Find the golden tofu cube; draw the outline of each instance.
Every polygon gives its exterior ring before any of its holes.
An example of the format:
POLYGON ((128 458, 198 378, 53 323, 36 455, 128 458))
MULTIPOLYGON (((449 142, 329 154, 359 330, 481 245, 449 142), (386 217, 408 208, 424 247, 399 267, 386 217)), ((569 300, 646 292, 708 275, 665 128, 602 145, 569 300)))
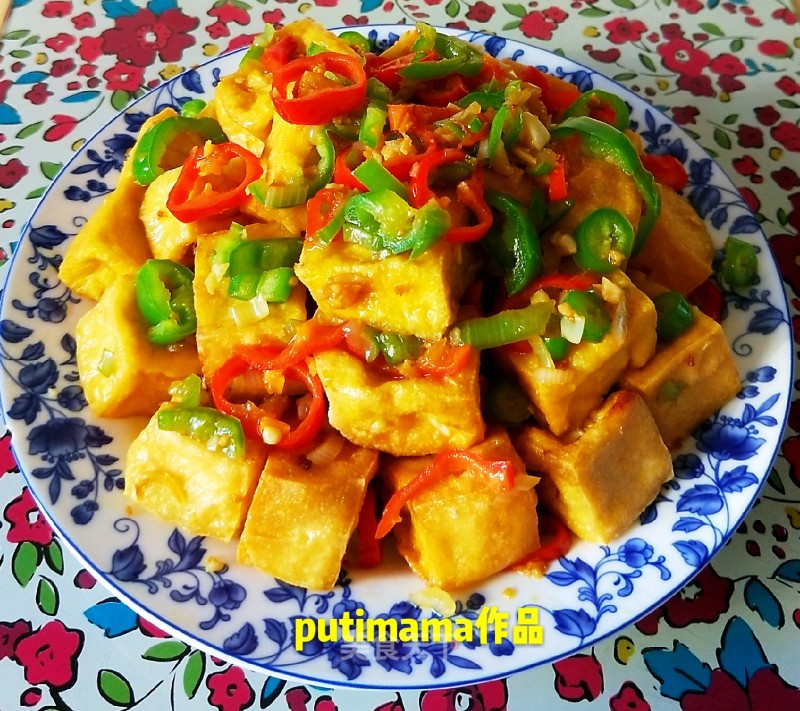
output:
POLYGON ((609 542, 626 530, 657 494, 661 485, 673 476, 672 461, 648 408, 639 395, 626 391, 615 391, 592 416, 576 439, 566 443, 547 431, 536 427, 529 427, 522 431, 515 443, 529 470, 542 476, 537 489, 542 502, 558 514, 581 539, 599 542, 609 542))
POLYGON ((696 308, 694 324, 674 341, 659 344, 653 357, 644 367, 628 369, 620 381, 621 387, 638 393, 648 405, 666 445, 671 449, 677 448, 691 431, 735 395, 742 386, 732 353, 721 326, 696 308))
POLYGON ((223 452, 210 449, 207 443, 178 432, 159 429, 157 415, 153 415, 144 430, 133 440, 128 450, 125 474, 125 494, 154 514, 183 528, 193 535, 208 536, 228 541, 239 535, 265 460, 264 448, 249 442, 242 457, 230 458, 223 452))
POLYGON ((138 415, 150 416, 169 396, 168 390, 172 382, 201 371, 194 337, 189 337, 174 345, 164 346, 154 344, 147 337, 148 325, 140 313, 135 294, 135 276, 122 274, 105 292, 98 303, 79 319, 76 327, 77 361, 81 381, 87 401, 93 412, 101 417, 124 417, 138 415))
POLYGON ((331 589, 336 582, 349 539, 356 526, 369 482, 377 470, 379 452, 358 447, 346 442, 334 460, 325 464, 311 464, 297 454, 274 449, 270 453, 247 516, 237 551, 238 561, 256 567, 275 577, 292 584, 314 589, 331 589))
POLYGON ((621 336, 614 334, 614 324, 604 339, 598 343, 587 342, 571 345, 566 358, 556 364, 560 376, 543 378, 538 359, 533 353, 517 353, 502 349, 497 351, 498 360, 515 372, 521 385, 533 402, 537 419, 548 426, 555 435, 560 436, 581 425, 590 412, 599 406, 607 393, 630 365, 643 366, 654 352, 656 343, 656 312, 652 301, 630 281, 622 271, 616 271, 607 276, 623 293, 623 302, 615 308, 624 308, 626 324, 621 336))
MULTIPOLYGON (((536 479, 526 473, 524 464, 513 447, 506 432, 498 428, 489 432, 485 440, 469 449, 486 459, 511 461, 517 473, 517 486, 509 491, 501 491, 496 484, 480 474, 463 471, 443 479, 418 494, 404 506, 401 520, 393 530, 401 553, 414 571, 430 585, 452 590, 483 580, 525 557, 539 547, 538 529, 536 479)), ((382 466, 381 475, 393 492, 403 487, 434 460, 430 457, 388 458, 382 466)))
MULTIPOLYGON (((197 316, 197 345, 204 374, 208 379, 232 356, 234 346, 242 344, 268 343, 280 345, 290 341, 292 323, 306 320, 306 289, 299 283, 293 287, 288 300, 282 303, 270 303, 266 314, 252 301, 237 300, 228 295, 229 278, 225 276, 218 278, 214 273, 214 257, 221 240, 227 238, 227 231, 206 235, 199 235, 195 257, 195 270, 194 293, 197 316)), ((258 233, 259 238, 267 238, 266 230, 253 227, 253 231, 248 226, 248 232, 258 233)))
POLYGON ((271 74, 264 71, 260 62, 248 62, 234 72, 222 78, 216 88, 212 105, 213 112, 221 127, 230 140, 246 148, 259 157, 263 154, 267 137, 271 128, 274 112, 274 107, 270 94, 272 85, 271 74))
POLYGON ((405 335, 415 335, 426 340, 438 340, 456 319, 459 299, 470 280, 473 272, 471 253, 464 245, 440 242, 415 259, 410 259, 407 253, 395 255, 379 255, 362 246, 335 239, 325 247, 306 243, 296 270, 299 278, 306 285, 323 313, 332 318, 345 320, 357 319, 378 329, 405 335))
POLYGON ((429 377, 412 377, 394 378, 381 373, 344 350, 328 350, 315 355, 316 368, 328 398, 330 423, 349 440, 361 446, 375 448, 397 456, 430 454, 449 448, 468 447, 480 441, 484 435, 484 423, 481 412, 478 376, 479 356, 474 351, 467 366, 452 376, 439 378, 429 377))
POLYGON ((573 233, 580 222, 590 214, 600 208, 609 207, 616 209, 627 218, 636 230, 642 212, 642 200, 634 180, 617 166, 610 162, 601 158, 583 155, 578 170, 568 176, 569 195, 576 203, 557 223, 557 229, 573 233))
POLYGON ((670 188, 660 185, 662 206, 660 216, 639 254, 630 260, 630 267, 642 271, 669 289, 688 295, 711 276, 714 247, 705 224, 688 201, 670 188))
MULTIPOLYGON (((98 301, 104 292, 120 274, 134 274, 143 263, 152 256, 145 228, 138 214, 147 189, 135 182, 133 178, 131 155, 124 162, 116 188, 105 197, 69 245, 59 270, 60 279, 73 291, 82 296, 98 301)), ((143 136, 155 123, 175 114, 174 109, 166 109, 144 122, 139 135, 143 136)))

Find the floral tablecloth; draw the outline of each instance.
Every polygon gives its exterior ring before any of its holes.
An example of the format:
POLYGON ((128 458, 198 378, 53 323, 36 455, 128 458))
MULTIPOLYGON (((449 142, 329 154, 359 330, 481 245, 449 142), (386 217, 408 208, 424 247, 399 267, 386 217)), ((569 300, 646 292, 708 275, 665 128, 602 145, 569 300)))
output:
MULTIPOLYGON (((424 20, 434 24, 496 32, 558 52, 602 71, 652 101, 699 141, 732 177, 758 217, 780 264, 791 306, 795 337, 800 335, 800 72, 800 26, 790 0, 593 0, 488 3, 482 0, 123 0, 14 0, 0 48, 0 259, 5 263, 31 210, 59 168, 92 132, 134 97, 202 60, 248 43, 266 22, 278 24, 309 15, 331 26, 424 20)), ((609 709, 800 710, 798 648, 800 633, 800 397, 796 393, 782 450, 758 502, 729 544, 687 587, 635 625, 567 659, 502 680, 451 690, 406 692, 321 689, 246 672, 170 638, 114 599, 69 555, 38 512, 15 465, 6 434, 0 446, 0 709, 221 709, 267 708, 320 711, 374 709, 558 709, 576 702, 609 709)))

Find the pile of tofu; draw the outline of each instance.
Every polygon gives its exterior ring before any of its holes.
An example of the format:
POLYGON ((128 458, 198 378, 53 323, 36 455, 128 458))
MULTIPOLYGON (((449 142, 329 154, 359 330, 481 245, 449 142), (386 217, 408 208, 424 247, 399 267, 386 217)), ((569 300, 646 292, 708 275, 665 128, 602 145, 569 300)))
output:
MULTIPOLYGON (((158 428, 157 411, 171 406, 169 385, 193 373, 209 379, 241 344, 288 344, 296 324, 308 319, 307 304, 313 299, 317 317, 330 322, 358 321, 383 331, 419 337, 429 344, 445 337, 459 318, 460 301, 477 268, 480 252, 468 245, 441 242, 412 261, 407 254, 385 256, 337 238, 323 249, 307 240, 295 270, 298 279, 288 300, 263 314, 227 295, 227 279, 214 260, 233 220, 247 226, 248 239, 296 239, 305 230, 305 206, 268 209, 249 197, 236 215, 185 224, 173 218, 164 205, 180 168, 174 166, 147 187, 136 185, 127 161, 117 185, 71 243, 60 268, 61 279, 77 294, 96 303, 81 317, 76 330, 78 368, 88 404, 99 418, 150 417, 149 422, 130 445, 125 468, 125 492, 135 503, 193 534, 237 541, 237 559, 287 582, 315 589, 331 589, 344 565, 355 566, 352 538, 370 485, 384 501, 425 469, 439 451, 457 448, 514 464, 517 484, 508 492, 475 473, 463 471, 435 484, 408 502, 391 536, 410 567, 430 585, 453 591, 476 583, 534 554, 540 546, 537 507, 544 504, 584 540, 608 542, 626 530, 672 475, 671 453, 696 426, 739 391, 739 375, 720 325, 697 309, 693 326, 671 343, 657 343, 654 296, 665 289, 689 294, 710 276, 713 247, 704 225, 684 198, 664 186, 662 214, 644 250, 623 270, 607 275, 615 294, 613 330, 599 343, 579 342, 555 368, 559 377, 542 377, 542 365, 533 353, 473 351, 466 366, 453 376, 429 377, 410 369, 401 378, 373 367, 343 347, 319 352, 308 360, 324 386, 329 416, 321 437, 342 439, 334 458, 316 465, 302 452, 287 452, 248 440, 245 455, 235 460, 187 435, 158 428), (193 268, 197 334, 169 348, 150 344, 134 295, 134 274, 149 257, 177 260, 193 268), (500 372, 513 376, 530 401, 531 420, 512 431, 486 420, 481 404, 485 381, 500 372)), ((204 113, 216 117, 230 138, 260 156, 273 181, 290 181, 313 165, 317 155, 307 127, 289 125, 271 110, 264 71, 243 67, 221 81, 204 113)), ((630 178, 610 164, 588 158, 570 175, 570 194, 577 203, 552 232, 569 233, 583 214, 604 206, 614 206, 636 223, 643 207, 630 178)), ((350 47, 308 20, 289 26, 303 38, 345 52, 350 47)), ((143 128, 174 113, 167 108, 143 128)))

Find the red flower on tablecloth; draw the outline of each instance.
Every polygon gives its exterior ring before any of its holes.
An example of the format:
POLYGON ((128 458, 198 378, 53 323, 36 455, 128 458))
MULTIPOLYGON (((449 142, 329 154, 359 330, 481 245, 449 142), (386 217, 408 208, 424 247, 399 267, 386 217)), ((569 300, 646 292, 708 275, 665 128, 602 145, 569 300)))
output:
POLYGON ((609 701, 609 707, 610 711, 651 711, 651 706, 644 698, 642 692, 633 681, 625 681, 618 692, 609 701))
POLYGON ((119 61, 116 64, 103 73, 103 77, 107 82, 107 88, 112 91, 117 90, 133 92, 137 90, 141 85, 144 78, 144 68, 119 61))
MULTIPOLYGON (((6 473, 19 470, 11 448, 11 435, 7 433, 0 438, 0 478, 6 473)), ((0 250, 1 251, 5 252, 5 250, 0 250)))
POLYGON ((761 148, 764 144, 762 130, 758 127, 753 126, 746 124, 739 124, 736 132, 738 144, 744 148, 761 148))
POLYGON ((683 628, 691 624, 700 622, 711 623, 716 621, 729 610, 731 597, 734 590, 733 581, 718 574, 711 565, 708 565, 689 583, 671 598, 636 623, 637 630, 646 635, 653 635, 657 633, 661 617, 672 628, 683 628))
POLYGON ((784 146, 787 150, 795 152, 800 152, 800 126, 788 121, 782 121, 771 129, 770 134, 773 138, 784 146))
POLYGON ((520 20, 519 28, 525 37, 543 40, 548 40, 552 39, 553 32, 558 26, 557 22, 550 18, 542 11, 536 10, 528 13, 520 20))
POLYGON ((56 77, 61 77, 73 71, 76 66, 74 59, 70 57, 71 58, 59 59, 54 61, 51 66, 50 71, 51 76, 56 77))
POLYGON ((52 620, 37 630, 19 639, 15 648, 15 658, 24 668, 24 677, 29 684, 46 684, 54 688, 63 689, 70 687, 75 681, 77 673, 78 654, 83 644, 83 632, 78 629, 69 629, 59 620, 52 620))
POLYGON ((605 23, 604 27, 608 32, 608 40, 613 43, 618 44, 622 44, 639 41, 648 28, 644 23, 638 20, 631 21, 627 18, 619 17, 611 20, 605 23))
POLYGON ((698 0, 676 0, 678 6, 685 11, 690 14, 695 14, 703 9, 703 4, 698 0))
MULTIPOLYGON (((789 465, 789 473, 791 481, 800 488, 800 436, 787 438, 782 444, 781 453, 787 461, 789 465)), ((800 279, 797 283, 791 286, 797 292, 796 287, 800 288, 800 279)), ((775 237, 770 243, 773 244, 775 237)))
POLYGON ((42 16, 48 18, 68 17, 72 13, 73 9, 73 3, 68 0, 51 0, 46 2, 42 11, 42 16))
POLYGON ((420 711, 454 711, 458 708, 465 708, 464 704, 472 711, 505 711, 508 703, 508 691, 505 679, 486 682, 449 689, 440 689, 423 692, 420 701, 420 711))
POLYGON ((206 685, 209 690, 208 701, 212 706, 220 711, 240 711, 251 706, 255 698, 255 693, 246 678, 244 673, 239 667, 229 666, 225 670, 207 675, 206 685))
POLYGON ((793 51, 790 45, 781 40, 770 39, 759 42, 757 45, 758 50, 764 55, 769 57, 781 59, 789 58, 793 55, 793 51))
POLYGON ((780 114, 774 106, 767 105, 769 106, 757 107, 754 111, 755 115, 760 124, 769 126, 774 125, 780 118, 780 114))
POLYGON ((52 142, 60 140, 73 131, 78 124, 78 118, 69 115, 55 114, 52 118, 53 124, 44 132, 43 136, 45 141, 52 142))
POLYGON ((46 39, 44 43, 46 47, 56 52, 62 52, 67 50, 75 43, 76 39, 73 35, 63 32, 53 37, 46 39))
POLYGON ((777 673, 773 666, 757 670, 749 680, 745 689, 735 679, 723 669, 716 669, 711 672, 711 683, 708 689, 701 693, 688 692, 681 697, 680 706, 683 711, 707 711, 711 709, 724 709, 732 711, 764 711, 768 709, 789 709, 800 708, 800 690, 786 683, 777 673))
MULTIPOLYGON (((285 18, 285 13, 279 9, 275 9, 270 11, 265 11, 262 15, 262 19, 264 23, 268 23, 273 25, 276 27, 280 27, 285 18)), ((360 18, 353 23, 356 24, 360 22, 360 18)))
POLYGON ((479 22, 488 22, 494 14, 495 8, 482 0, 478 0, 475 4, 471 6, 466 15, 468 19, 479 22))
POLYGON ((694 106, 684 106, 682 107, 676 107, 672 108, 672 117, 675 122, 680 125, 695 124, 695 120, 699 113, 699 110, 694 106))
POLYGON ((737 173, 745 177, 749 177, 756 182, 761 182, 762 178, 758 173, 760 166, 758 162, 750 155, 746 155, 733 161, 733 166, 737 173))
POLYGON ((227 1, 210 8, 207 14, 211 17, 215 17, 219 22, 226 24, 234 22, 240 25, 247 25, 250 21, 250 16, 247 10, 240 5, 227 1))
POLYGON ((775 183, 785 191, 791 190, 800 186, 800 177, 795 170, 787 166, 783 166, 778 170, 772 172, 771 177, 775 183))
POLYGON ((599 697, 603 690, 603 672, 602 665, 593 654, 576 654, 554 663, 553 668, 555 672, 555 690, 561 698, 570 701, 593 700, 599 697))
POLYGON ((188 16, 178 9, 168 9, 158 15, 148 9, 140 9, 135 14, 116 16, 114 28, 105 30, 101 35, 104 53, 116 55, 120 61, 128 62, 141 67, 147 67, 153 64, 157 57, 164 62, 175 62, 179 61, 185 49, 195 44, 195 38, 191 33, 199 24, 198 18, 188 16), (132 43, 131 38, 136 38, 132 43))
POLYGON ((14 650, 19 639, 31 632, 30 622, 20 619, 13 622, 0 621, 0 660, 7 658, 14 658, 14 650))
POLYGON ((48 97, 53 96, 53 92, 49 91, 45 82, 39 82, 32 85, 31 89, 30 89, 23 95, 29 102, 35 105, 42 105, 47 101, 48 97))
POLYGON ((712 58, 704 51, 695 47, 692 42, 684 38, 676 38, 656 46, 656 50, 661 57, 663 66, 673 72, 689 77, 699 77, 705 68, 709 66, 712 58))
POLYGON ((8 504, 4 511, 4 516, 10 525, 5 538, 11 543, 17 543, 28 542, 44 546, 49 545, 53 539, 53 531, 39 510, 27 486, 23 491, 8 504))
POLYGON ((20 697, 20 702, 23 707, 33 707, 38 705, 41 701, 43 695, 41 689, 34 687, 32 687, 25 690, 20 697))
POLYGON ((89 12, 85 12, 73 17, 71 21, 74 27, 78 30, 85 30, 94 27, 96 23, 93 15, 89 12))
POLYGON ((775 83, 775 86, 781 90, 785 94, 789 96, 793 96, 800 93, 800 83, 789 75, 785 75, 775 83))

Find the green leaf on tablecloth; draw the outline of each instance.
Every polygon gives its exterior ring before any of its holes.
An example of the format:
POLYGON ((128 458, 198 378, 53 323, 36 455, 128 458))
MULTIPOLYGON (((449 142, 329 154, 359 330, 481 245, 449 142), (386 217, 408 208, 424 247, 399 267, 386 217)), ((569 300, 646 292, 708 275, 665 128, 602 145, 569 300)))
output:
POLYGON ((132 688, 127 679, 117 672, 109 669, 102 669, 98 672, 97 679, 97 687, 102 697, 111 704, 120 707, 128 707, 132 705, 134 701, 134 696, 132 688))
POLYGON ((514 22, 505 23, 507 24, 503 25, 502 30, 505 31, 516 29, 520 26, 520 22, 518 21, 512 21, 514 22))
POLYGON ((736 53, 740 52, 744 47, 744 42, 741 38, 737 38, 732 40, 730 44, 730 48, 732 52, 736 53))
POLYGON ((0 150, 0 155, 12 155, 20 151, 23 147, 20 145, 12 145, 14 146, 9 146, 0 150))
POLYGON ((785 622, 785 615, 782 607, 778 599, 766 585, 757 578, 750 578, 745 586, 744 593, 744 600, 748 608, 757 613, 764 622, 778 629, 782 628, 785 622))
POLYGON ((54 583, 46 577, 42 577, 37 585, 36 600, 37 606, 42 613, 46 615, 53 616, 57 613, 59 606, 59 593, 54 583))
POLYGON ((715 143, 724 149, 729 150, 732 146, 731 140, 727 132, 719 128, 716 128, 713 135, 715 143))
MULTIPOLYGON (((788 222, 788 215, 787 211, 783 208, 779 208, 777 215, 778 221, 781 226, 786 226, 788 222)), ((784 493, 786 492, 781 492, 784 493)))
POLYGON ((30 192, 26 195, 26 199, 37 199, 41 197, 46 191, 46 187, 43 186, 30 192))
POLYGON ((129 91, 115 90, 111 96, 111 104, 114 109, 120 111, 130 102, 132 97, 129 91))
POLYGON ((723 125, 730 125, 738 123, 739 119, 739 114, 730 114, 723 119, 723 125))
POLYGON ((800 104, 796 102, 789 99, 779 99, 776 103, 783 108, 794 109, 800 108, 800 104))
POLYGON ((527 10, 525 6, 521 4, 504 4, 503 7, 508 13, 519 18, 525 17, 527 13, 527 10))
POLYGON ((19 544, 14 551, 12 558, 12 568, 13 576, 22 587, 25 587, 31 580, 38 567, 42 560, 42 552, 40 548, 27 540, 19 544))
POLYGON ((8 54, 12 57, 16 59, 24 59, 32 55, 31 51, 25 50, 13 50, 8 54))
POLYGON ((55 178, 58 173, 63 165, 62 163, 59 163, 47 161, 40 162, 40 168, 43 175, 47 178, 51 180, 55 178))
POLYGON ((625 9, 632 10, 636 9, 635 3, 630 0, 612 0, 613 4, 617 6, 625 9))
POLYGON ((649 55, 643 53, 639 53, 639 58, 642 64, 650 71, 655 71, 656 69, 655 65, 652 59, 649 55))
POLYGON ((446 14, 450 17, 455 17, 458 15, 460 7, 459 6, 458 0, 450 0, 447 4, 445 8, 446 14))
POLYGON ((175 640, 168 640, 154 645, 149 648, 142 654, 142 658, 153 661, 174 661, 181 658, 189 651, 189 647, 185 643, 175 640))
POLYGON ((3 36, 3 39, 8 40, 19 40, 25 38, 29 34, 29 30, 16 30, 9 33, 3 36))
POLYGON ((39 122, 35 122, 24 127, 17 132, 16 138, 22 139, 27 138, 39 131, 42 127, 44 122, 40 120, 39 122))
MULTIPOLYGON (((64 569, 64 564, 63 553, 60 544, 55 538, 44 550, 44 559, 50 569, 59 574, 62 574, 64 569)), ((48 175, 47 177, 53 177, 48 175)))
POLYGON ((637 78, 637 74, 625 72, 627 73, 621 73, 614 76, 613 79, 618 82, 624 82, 631 81, 637 78))
POLYGON ((183 678, 183 687, 187 698, 192 699, 197 692, 201 681, 205 673, 205 656, 202 652, 195 650, 189 657, 184 669, 183 678))
POLYGON ((724 35, 723 31, 721 30, 719 26, 713 23, 700 23, 699 27, 709 34, 719 37, 723 37, 724 35))
POLYGON ((32 35, 26 39, 25 40, 22 44, 24 46, 29 46, 31 45, 39 42, 41 38, 37 35, 32 35))
POLYGON ((578 14, 585 17, 603 17, 609 15, 610 11, 603 10, 599 8, 590 7, 580 10, 578 14))
POLYGON ((800 560, 796 559, 792 559, 784 562, 775 571, 774 576, 791 582, 800 582, 800 560))
POLYGON ((786 492, 784 485, 782 481, 779 473, 776 468, 773 467, 770 472, 769 476, 767 480, 767 485, 777 491, 781 494, 785 494, 786 492))

